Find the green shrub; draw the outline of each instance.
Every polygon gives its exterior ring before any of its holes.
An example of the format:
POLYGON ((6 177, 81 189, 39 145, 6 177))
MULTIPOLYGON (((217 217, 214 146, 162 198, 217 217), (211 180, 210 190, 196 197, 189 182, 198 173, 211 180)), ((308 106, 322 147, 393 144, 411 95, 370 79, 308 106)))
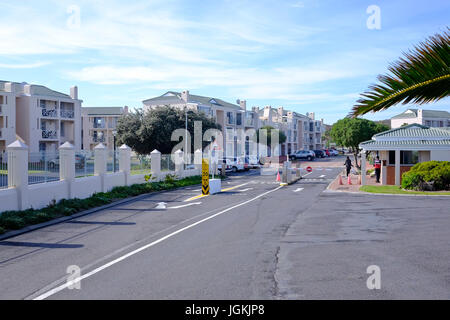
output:
POLYGON ((6 230, 4 228, 0 227, 0 234, 2 234, 6 232, 6 230))
POLYGON ((430 161, 419 163, 413 166, 410 171, 406 172, 402 175, 402 187, 405 189, 424 191, 429 190, 433 191, 446 190, 450 190, 450 162, 446 161, 430 161))

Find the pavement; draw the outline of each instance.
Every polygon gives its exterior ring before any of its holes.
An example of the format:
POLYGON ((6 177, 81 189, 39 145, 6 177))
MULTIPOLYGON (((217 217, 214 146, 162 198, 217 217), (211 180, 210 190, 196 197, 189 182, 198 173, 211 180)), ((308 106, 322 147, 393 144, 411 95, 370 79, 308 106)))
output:
MULTIPOLYGON (((450 219, 448 212, 450 199, 438 197, 415 197, 405 202, 404 197, 367 195, 323 192, 342 169, 339 165, 319 166, 295 184, 281 188, 275 181, 275 176, 260 176, 256 170, 231 176, 221 187, 229 191, 207 197, 195 198, 200 192, 200 185, 172 191, 154 194, 63 223, 28 233, 0 242, 0 299, 307 299, 450 298, 450 254, 448 250, 450 219), (381 290, 369 290, 366 285, 369 265, 378 265, 381 271, 381 290), (79 267, 80 290, 67 281, 69 275, 79 267)), ((331 162, 343 162, 340 157, 331 162)))

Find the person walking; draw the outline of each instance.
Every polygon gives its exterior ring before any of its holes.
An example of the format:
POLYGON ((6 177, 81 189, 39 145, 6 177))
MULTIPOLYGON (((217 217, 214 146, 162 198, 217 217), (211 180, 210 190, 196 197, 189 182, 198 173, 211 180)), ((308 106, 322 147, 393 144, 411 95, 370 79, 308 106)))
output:
POLYGON ((377 156, 374 162, 374 165, 376 177, 376 182, 379 183, 380 183, 381 166, 381 159, 380 161, 379 156, 377 156))
POLYGON ((353 167, 351 160, 350 159, 348 155, 347 158, 344 164, 346 167, 347 178, 349 176, 351 169, 351 167, 353 167))

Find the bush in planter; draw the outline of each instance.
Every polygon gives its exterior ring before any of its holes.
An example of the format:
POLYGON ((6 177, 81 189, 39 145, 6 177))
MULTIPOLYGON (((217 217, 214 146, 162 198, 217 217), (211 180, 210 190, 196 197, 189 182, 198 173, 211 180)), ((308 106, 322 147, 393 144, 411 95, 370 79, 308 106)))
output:
POLYGON ((411 168, 411 170, 403 174, 402 179, 402 186, 404 189, 408 189, 424 191, 429 190, 433 191, 442 190, 450 190, 450 162, 446 161, 430 161, 428 162, 418 163, 411 168))

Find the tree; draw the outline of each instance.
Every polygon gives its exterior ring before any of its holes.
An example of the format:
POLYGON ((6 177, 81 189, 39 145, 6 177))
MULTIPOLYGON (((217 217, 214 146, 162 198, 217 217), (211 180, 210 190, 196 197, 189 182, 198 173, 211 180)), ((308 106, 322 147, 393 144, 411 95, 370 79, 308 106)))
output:
POLYGON ((264 126, 259 129, 256 131, 257 137, 256 141, 259 143, 267 142, 266 146, 271 147, 272 147, 272 143, 271 139, 272 135, 272 130, 278 130, 278 142, 281 144, 285 142, 287 138, 283 131, 273 128, 275 127, 269 126, 264 126), (261 139, 262 141, 259 140, 261 139))
MULTIPOLYGON (((182 109, 178 109, 168 106, 155 108, 149 112, 144 112, 140 110, 128 114, 120 118, 118 122, 117 129, 118 140, 121 145, 123 142, 139 154, 147 154, 156 149, 164 154, 170 154, 179 141, 171 141, 172 133, 177 129, 185 129, 185 111, 182 109)), ((221 129, 219 125, 214 122, 214 120, 208 117, 204 113, 191 110, 187 111, 188 119, 188 131, 191 136, 191 150, 193 150, 194 138, 194 121, 202 121, 202 136, 207 129, 221 129)), ((203 147, 207 146, 208 142, 203 142, 203 147)))
POLYGON ((388 68, 392 75, 382 75, 378 76, 379 84, 370 86, 368 91, 362 94, 362 98, 358 100, 356 105, 353 107, 352 116, 356 116, 365 114, 369 112, 375 112, 386 109, 399 103, 406 104, 411 102, 421 104, 437 101, 450 95, 450 33, 445 31, 442 35, 438 34, 429 38, 415 47, 388 68))
POLYGON ((352 148, 354 154, 356 166, 359 168, 357 157, 358 152, 360 143, 371 139, 373 135, 384 131, 389 130, 389 127, 383 124, 374 122, 366 119, 356 118, 345 118, 338 121, 333 125, 331 130, 330 135, 333 140, 337 145, 352 148))

